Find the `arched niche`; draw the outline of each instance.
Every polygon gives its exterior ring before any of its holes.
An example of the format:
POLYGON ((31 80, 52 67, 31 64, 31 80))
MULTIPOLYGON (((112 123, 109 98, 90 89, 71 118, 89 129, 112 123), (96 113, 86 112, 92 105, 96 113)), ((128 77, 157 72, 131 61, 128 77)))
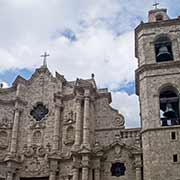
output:
POLYGON ((157 63, 162 62, 173 61, 173 57, 172 44, 171 39, 167 36, 169 35, 162 34, 158 36, 155 39, 154 44, 156 60, 157 63))
POLYGON ((171 86, 166 86, 161 89, 159 94, 160 110, 160 115, 162 126, 166 126, 179 125, 179 114, 180 116, 179 109, 179 93, 177 89, 175 87, 171 86))

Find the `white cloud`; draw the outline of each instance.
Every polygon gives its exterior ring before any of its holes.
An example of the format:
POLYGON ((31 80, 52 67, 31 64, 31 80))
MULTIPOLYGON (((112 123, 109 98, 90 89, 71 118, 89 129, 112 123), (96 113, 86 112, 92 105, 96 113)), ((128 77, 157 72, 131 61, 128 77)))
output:
POLYGON ((125 92, 112 92, 112 106, 119 110, 119 112, 123 114, 125 118, 125 123, 126 127, 140 127, 139 107, 138 98, 139 97, 134 94, 133 95, 129 95, 125 92))
MULTIPOLYGON (((25 68, 32 69, 41 65, 40 54, 46 51, 50 54, 48 64, 52 72, 57 71, 65 75, 68 80, 76 79, 76 77, 85 78, 89 78, 91 73, 95 73, 98 87, 109 87, 111 90, 116 89, 120 86, 129 82, 134 81, 134 71, 137 65, 137 61, 134 57, 134 29, 141 20, 145 20, 147 15, 148 10, 152 7, 152 1, 146 0, 130 0, 126 1, 122 0, 78 0, 74 1, 70 0, 25 0, 0 0, 0 21, 1 27, 0 40, 0 72, 14 68, 25 68), (62 32, 66 29, 70 29, 77 36, 77 41, 72 42, 62 36, 62 32)), ((117 104, 121 111, 127 114, 128 126, 135 124, 134 120, 138 118, 137 111, 137 99, 134 94, 130 96, 121 93, 112 94, 117 96, 118 101, 114 98, 114 104, 117 104), (127 103, 122 108, 120 103, 123 100, 127 103), (133 115, 131 117, 131 110, 133 115)), ((180 7, 179 0, 169 1, 171 0, 164 0, 162 5, 167 7, 172 4, 180 7)), ((172 15, 176 13, 171 11, 172 15)))
POLYGON ((3 88, 8 88, 9 86, 7 82, 3 81, 0 80, 0 84, 4 85, 1 87, 3 88))

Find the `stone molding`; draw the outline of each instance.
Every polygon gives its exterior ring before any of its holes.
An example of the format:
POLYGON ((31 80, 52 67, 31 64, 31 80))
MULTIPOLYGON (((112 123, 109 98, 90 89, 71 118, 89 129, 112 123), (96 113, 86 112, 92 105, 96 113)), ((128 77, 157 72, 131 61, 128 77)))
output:
MULTIPOLYGON (((136 94, 139 95, 139 83, 140 79, 139 78, 140 74, 144 73, 143 72, 155 70, 164 69, 168 69, 175 68, 179 67, 180 69, 180 61, 173 61, 169 62, 156 63, 152 64, 145 64, 140 67, 137 69, 136 69, 135 73, 136 89, 136 94)), ((178 71, 176 74, 180 74, 178 71)), ((169 73, 172 74, 174 73, 169 73)), ((156 76, 158 76, 157 74, 156 76)))
POLYGON ((178 18, 175 19, 171 19, 163 21, 157 22, 150 22, 146 23, 142 22, 136 27, 135 32, 135 33, 139 33, 142 29, 146 28, 148 29, 152 28, 156 28, 158 24, 158 27, 170 26, 175 25, 179 25, 180 21, 180 19, 178 18))

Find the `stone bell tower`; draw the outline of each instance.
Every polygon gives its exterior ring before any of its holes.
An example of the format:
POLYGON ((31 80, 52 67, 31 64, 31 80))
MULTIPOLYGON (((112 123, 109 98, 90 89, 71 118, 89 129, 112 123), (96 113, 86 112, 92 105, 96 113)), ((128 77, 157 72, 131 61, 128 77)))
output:
POLYGON ((138 61, 138 68, 136 71, 136 92, 139 97, 140 103, 142 134, 143 162, 143 172, 144 180, 174 180, 180 178, 180 105, 179 101, 180 89, 180 18, 170 19, 167 13, 167 9, 154 8, 156 9, 149 11, 149 19, 147 23, 141 22, 135 30, 135 54, 138 61))

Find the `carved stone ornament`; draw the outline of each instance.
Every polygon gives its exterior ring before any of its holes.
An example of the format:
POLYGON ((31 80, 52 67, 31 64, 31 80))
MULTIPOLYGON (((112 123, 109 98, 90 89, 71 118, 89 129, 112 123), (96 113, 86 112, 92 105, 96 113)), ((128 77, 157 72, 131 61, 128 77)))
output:
POLYGON ((48 175, 49 171, 49 165, 47 155, 49 155, 51 152, 51 145, 48 143, 45 148, 43 145, 35 145, 27 146, 27 144, 24 145, 24 148, 22 153, 21 158, 23 164, 21 172, 22 173, 21 176, 25 176, 23 177, 30 176, 44 176, 48 175))
POLYGON ((30 113, 30 115, 37 121, 41 121, 44 117, 45 119, 45 117, 48 113, 49 111, 46 107, 46 106, 41 103, 36 103, 38 104, 34 107, 33 108, 30 113))
POLYGON ((117 144, 116 146, 115 144, 114 151, 114 155, 116 159, 117 157, 117 159, 121 157, 121 154, 122 150, 121 146, 117 144))
POLYGON ((8 136, 7 132, 3 131, 0 131, 0 149, 6 149, 8 146, 8 136))
POLYGON ((0 129, 11 129, 12 127, 12 122, 6 117, 2 117, 4 118, 0 119, 0 129))
POLYGON ((64 117, 64 125, 66 125, 70 124, 75 123, 76 119, 74 118, 76 118, 76 114, 71 110, 71 111, 67 113, 64 117))
POLYGON ((23 153, 24 157, 28 158, 35 157, 46 157, 44 156, 50 152, 50 150, 49 143, 46 148, 44 146, 40 145, 41 146, 33 145, 29 146, 29 147, 26 145, 24 145, 23 153))
POLYGON ((37 121, 35 120, 30 117, 30 128, 33 129, 44 129, 46 126, 46 121, 44 121, 45 119, 42 121, 37 121))
POLYGON ((75 140, 75 131, 73 126, 69 126, 68 128, 67 126, 66 133, 66 138, 64 142, 65 145, 70 145, 74 144, 75 140))
POLYGON ((48 161, 46 159, 42 160, 43 159, 36 157, 32 157, 34 158, 29 159, 25 162, 23 166, 23 170, 21 171, 23 176, 29 175, 27 176, 33 176, 48 175, 49 165, 48 161))
POLYGON ((124 125, 124 119, 122 115, 118 114, 113 120, 113 124, 115 127, 119 127, 124 125))

